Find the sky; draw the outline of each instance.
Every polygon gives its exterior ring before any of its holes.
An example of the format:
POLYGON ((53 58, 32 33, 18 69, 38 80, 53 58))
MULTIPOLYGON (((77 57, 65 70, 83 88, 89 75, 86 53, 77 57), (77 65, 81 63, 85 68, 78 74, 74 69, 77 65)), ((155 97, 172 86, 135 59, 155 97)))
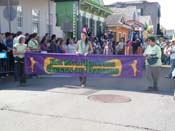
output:
MULTIPOLYGON (((160 24, 167 29, 171 29, 175 30, 175 16, 174 18, 175 7, 173 3, 173 0, 148 0, 146 1, 153 2, 158 2, 160 4, 161 8, 161 15, 160 24)), ((122 1, 120 2, 130 1, 134 1, 132 0, 103 0, 105 5, 111 4, 117 2, 122 1)))

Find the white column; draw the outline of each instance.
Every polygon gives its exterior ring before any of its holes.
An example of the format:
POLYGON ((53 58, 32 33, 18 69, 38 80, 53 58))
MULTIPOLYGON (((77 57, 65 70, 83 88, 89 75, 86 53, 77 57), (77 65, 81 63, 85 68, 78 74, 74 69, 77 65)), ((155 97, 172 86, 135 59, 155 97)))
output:
POLYGON ((87 23, 89 29, 90 27, 90 18, 88 18, 88 25, 87 23))
POLYGON ((94 35, 97 36, 97 22, 98 21, 94 20, 94 35))
POLYGON ((93 15, 94 25, 94 34, 96 37, 97 33, 97 22, 99 18, 99 16, 93 15))

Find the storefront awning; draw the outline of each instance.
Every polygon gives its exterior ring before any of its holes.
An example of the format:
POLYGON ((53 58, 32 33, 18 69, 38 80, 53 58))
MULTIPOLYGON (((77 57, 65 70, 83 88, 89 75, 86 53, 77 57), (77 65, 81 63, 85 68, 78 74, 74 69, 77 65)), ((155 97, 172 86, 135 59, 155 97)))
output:
POLYGON ((132 27, 128 25, 122 24, 118 25, 108 25, 108 27, 122 27, 127 29, 132 30, 132 27))
POLYGON ((130 25, 139 26, 137 27, 142 26, 144 25, 144 24, 136 20, 130 20, 126 21, 126 24, 130 25))

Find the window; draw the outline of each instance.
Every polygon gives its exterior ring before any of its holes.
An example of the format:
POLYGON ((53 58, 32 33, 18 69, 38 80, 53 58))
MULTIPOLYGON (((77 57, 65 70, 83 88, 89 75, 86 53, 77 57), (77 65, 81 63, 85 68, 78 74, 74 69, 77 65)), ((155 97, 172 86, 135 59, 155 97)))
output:
POLYGON ((143 12, 143 8, 141 8, 141 16, 144 16, 143 12))
POLYGON ((123 36, 125 43, 126 41, 126 33, 124 33, 123 36))
POLYGON ((140 16, 141 16, 141 9, 137 9, 137 15, 140 16))
POLYGON ((49 14, 51 15, 46 17, 48 17, 47 20, 47 26, 46 24, 47 28, 46 28, 48 33, 53 34, 53 14, 49 14))
POLYGON ((137 12, 134 12, 133 16, 133 20, 136 20, 137 16, 137 12))
POLYGON ((36 9, 32 9, 32 23, 33 33, 39 33, 40 27, 39 29, 40 25, 40 11, 36 9))
POLYGON ((23 11, 22 6, 17 6, 17 26, 18 28, 22 28, 23 26, 23 12, 22 14, 23 11))
POLYGON ((120 31, 118 34, 118 41, 120 41, 122 37, 122 33, 120 31))
POLYGON ((141 8, 142 9, 137 9, 137 16, 143 16, 143 9, 141 8))
POLYGON ((89 27, 88 22, 89 24, 89 19, 87 17, 86 19, 86 23, 87 27, 89 27))
POLYGON ((86 22, 86 17, 84 16, 82 16, 82 24, 84 27, 87 23, 86 22))

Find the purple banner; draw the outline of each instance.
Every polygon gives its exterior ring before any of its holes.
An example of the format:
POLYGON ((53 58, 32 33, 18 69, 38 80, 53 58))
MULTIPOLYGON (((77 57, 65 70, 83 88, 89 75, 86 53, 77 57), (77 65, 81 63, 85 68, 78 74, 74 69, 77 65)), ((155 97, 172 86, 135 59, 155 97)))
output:
POLYGON ((28 74, 49 75, 76 76, 80 76, 101 77, 107 77, 128 78, 139 78, 142 76, 142 72, 144 64, 144 57, 140 55, 128 55, 130 56, 122 55, 90 55, 86 56, 80 55, 78 56, 70 54, 55 54, 47 53, 49 54, 33 53, 26 53, 25 58, 25 73, 28 74))

